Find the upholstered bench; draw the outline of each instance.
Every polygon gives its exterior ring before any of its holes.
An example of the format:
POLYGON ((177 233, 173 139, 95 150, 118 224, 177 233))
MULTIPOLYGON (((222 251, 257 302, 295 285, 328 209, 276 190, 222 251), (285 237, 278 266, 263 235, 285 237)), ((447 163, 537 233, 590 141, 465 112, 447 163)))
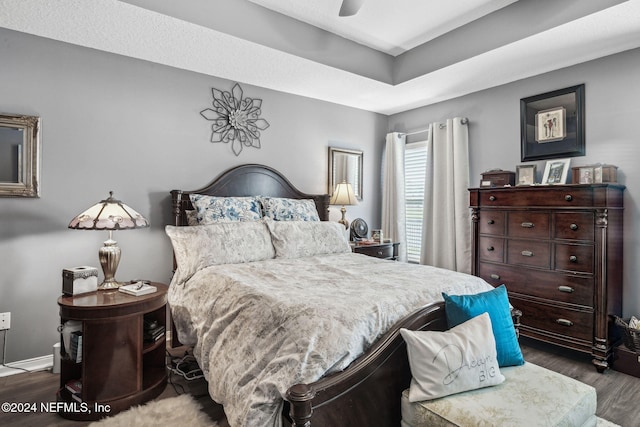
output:
POLYGON ((432 400, 411 403, 408 397, 409 393, 406 389, 402 396, 402 427, 434 427, 525 426, 529 427, 536 426, 596 426, 596 392, 593 387, 526 361, 524 365, 500 368, 500 372, 504 375, 505 381, 498 385, 455 394, 432 400))

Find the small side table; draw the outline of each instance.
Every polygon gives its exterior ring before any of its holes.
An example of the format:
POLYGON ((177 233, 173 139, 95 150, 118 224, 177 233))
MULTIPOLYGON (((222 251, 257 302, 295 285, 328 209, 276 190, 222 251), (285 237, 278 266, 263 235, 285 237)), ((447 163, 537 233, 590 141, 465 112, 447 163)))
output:
POLYGON ((365 244, 359 245, 356 243, 352 248, 352 252, 359 253, 378 258, 392 260, 397 260, 398 254, 398 250, 399 242, 387 242, 389 243, 371 244, 365 244))
POLYGON ((153 322, 166 328, 167 285, 153 282, 157 292, 141 296, 131 296, 117 290, 101 291, 73 296, 58 297, 61 325, 70 320, 82 321, 82 361, 71 360, 70 350, 61 345, 61 360, 60 389, 57 394, 57 401, 68 403, 59 408, 61 417, 76 420, 94 420, 114 414, 157 397, 162 393, 167 383, 166 360, 166 332, 154 341, 146 342, 144 338, 144 321, 153 322), (74 396, 65 386, 69 380, 80 380, 82 385, 81 392, 74 396))

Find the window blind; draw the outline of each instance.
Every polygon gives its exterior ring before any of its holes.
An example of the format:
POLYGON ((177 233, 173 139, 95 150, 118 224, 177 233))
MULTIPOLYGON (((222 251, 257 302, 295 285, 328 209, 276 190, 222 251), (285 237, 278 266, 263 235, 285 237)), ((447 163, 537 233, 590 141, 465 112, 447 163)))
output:
POLYGON ((405 198, 406 210, 407 258, 408 262, 419 263, 421 250, 422 228, 424 201, 424 192, 427 155, 427 141, 420 141, 406 144, 405 151, 405 198))

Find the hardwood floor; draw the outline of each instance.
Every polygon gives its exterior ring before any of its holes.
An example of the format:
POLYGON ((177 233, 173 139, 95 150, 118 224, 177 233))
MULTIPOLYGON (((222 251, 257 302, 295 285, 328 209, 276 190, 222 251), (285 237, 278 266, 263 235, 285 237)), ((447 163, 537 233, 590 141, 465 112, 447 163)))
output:
MULTIPOLYGON (((640 406, 637 401, 640 396, 640 379, 610 369, 601 374, 597 372, 591 363, 588 355, 558 348, 522 338, 521 345, 525 360, 558 372, 596 387, 598 398, 597 415, 625 427, 637 426, 640 418, 640 406)), ((55 394, 58 387, 59 376, 46 371, 41 372, 25 373, 0 378, 0 402, 20 402, 35 403, 55 401, 55 394)), ((206 383, 202 380, 188 381, 173 375, 175 387, 169 384, 159 399, 175 396, 184 392, 195 396, 212 419, 219 419, 224 416, 220 406, 216 404, 208 397, 206 383)), ((0 426, 28 426, 81 427, 90 424, 86 422, 67 421, 54 413, 10 414, 0 412, 0 426)), ((223 419, 222 426, 227 425, 223 419)))

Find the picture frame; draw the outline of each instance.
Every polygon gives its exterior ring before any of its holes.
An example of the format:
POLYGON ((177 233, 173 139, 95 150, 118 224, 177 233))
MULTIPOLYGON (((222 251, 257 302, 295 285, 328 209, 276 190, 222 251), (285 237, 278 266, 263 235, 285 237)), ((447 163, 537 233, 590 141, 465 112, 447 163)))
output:
POLYGON ((545 169, 542 180, 542 185, 561 185, 566 183, 568 174, 570 167, 570 159, 554 159, 546 162, 545 169))
POLYGON ((537 167, 534 163, 534 165, 520 165, 516 166, 516 186, 527 185, 535 185, 536 181, 536 173, 537 167))
MULTIPOLYGON (((579 167, 579 175, 578 184, 591 184, 596 182, 596 168, 592 167, 579 167)), ((602 176, 600 168, 599 178, 599 182, 602 182, 602 176)))
POLYGON ((570 87, 520 99, 521 143, 521 162, 529 161, 582 156, 586 154, 585 141, 585 84, 570 87))

